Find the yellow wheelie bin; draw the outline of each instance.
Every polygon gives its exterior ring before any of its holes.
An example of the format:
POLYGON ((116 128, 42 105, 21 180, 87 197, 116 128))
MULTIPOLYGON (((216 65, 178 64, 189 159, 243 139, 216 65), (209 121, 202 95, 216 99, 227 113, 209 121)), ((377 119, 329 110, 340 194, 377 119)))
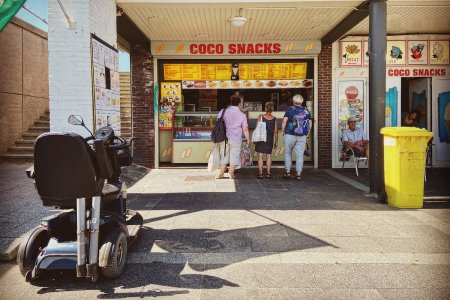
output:
POLYGON ((425 159, 427 144, 433 135, 433 133, 424 129, 412 127, 383 127, 380 131, 384 136, 384 166, 385 188, 388 204, 394 207, 401 208, 422 208, 423 206, 425 159))

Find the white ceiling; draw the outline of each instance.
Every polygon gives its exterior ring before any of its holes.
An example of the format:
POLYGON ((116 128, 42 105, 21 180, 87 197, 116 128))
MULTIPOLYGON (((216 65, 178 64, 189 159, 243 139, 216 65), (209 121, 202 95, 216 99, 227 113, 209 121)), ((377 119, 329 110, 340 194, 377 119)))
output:
MULTIPOLYGON (((158 1, 154 0, 117 0, 117 4, 151 41, 204 41, 221 42, 230 41, 319 40, 323 37, 364 1, 354 1, 332 0, 328 1, 318 0, 301 1, 289 0, 277 1, 255 0, 230 0, 226 1, 220 0, 195 1, 175 0, 158 1), (242 27, 233 27, 228 21, 229 17, 238 16, 239 13, 250 20, 242 27)), ((450 0, 433 1, 401 0, 394 1, 388 0, 387 34, 443 33, 450 34, 450 0)), ((369 19, 368 17, 344 35, 369 35, 369 19)))

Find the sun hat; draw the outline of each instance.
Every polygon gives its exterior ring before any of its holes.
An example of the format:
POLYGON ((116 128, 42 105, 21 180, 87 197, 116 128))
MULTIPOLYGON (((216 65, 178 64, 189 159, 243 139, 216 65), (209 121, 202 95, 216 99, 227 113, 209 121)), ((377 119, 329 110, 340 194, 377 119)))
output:
POLYGON ((348 123, 353 122, 357 122, 360 120, 356 119, 358 118, 350 117, 347 122, 348 123))

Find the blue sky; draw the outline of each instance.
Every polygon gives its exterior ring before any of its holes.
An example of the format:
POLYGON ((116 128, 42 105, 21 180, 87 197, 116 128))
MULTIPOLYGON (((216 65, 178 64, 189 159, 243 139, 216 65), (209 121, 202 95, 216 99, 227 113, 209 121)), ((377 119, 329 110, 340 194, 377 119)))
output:
MULTIPOLYGON (((48 18, 48 4, 47 0, 28 0, 24 3, 26 7, 41 18, 47 20, 48 18)), ((44 31, 48 32, 48 25, 43 21, 33 15, 29 12, 23 8, 21 8, 15 17, 17 17, 27 22, 44 31)), ((129 72, 130 68, 130 58, 128 53, 123 52, 119 51, 119 71, 124 71, 129 72)))

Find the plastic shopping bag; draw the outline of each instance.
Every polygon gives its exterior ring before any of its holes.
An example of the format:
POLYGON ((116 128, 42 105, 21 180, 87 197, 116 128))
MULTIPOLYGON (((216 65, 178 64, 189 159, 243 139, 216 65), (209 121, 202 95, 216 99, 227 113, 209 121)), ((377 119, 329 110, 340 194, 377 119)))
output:
POLYGON ((252 142, 266 142, 267 136, 266 124, 262 119, 262 115, 257 125, 252 134, 252 142))
POLYGON ((215 144, 211 150, 211 153, 208 162, 208 168, 207 168, 209 172, 213 172, 213 171, 217 170, 220 164, 220 155, 219 144, 215 144))
POLYGON ((244 145, 241 151, 240 158, 241 156, 241 166, 251 166, 252 164, 251 153, 250 148, 246 145, 244 145))

